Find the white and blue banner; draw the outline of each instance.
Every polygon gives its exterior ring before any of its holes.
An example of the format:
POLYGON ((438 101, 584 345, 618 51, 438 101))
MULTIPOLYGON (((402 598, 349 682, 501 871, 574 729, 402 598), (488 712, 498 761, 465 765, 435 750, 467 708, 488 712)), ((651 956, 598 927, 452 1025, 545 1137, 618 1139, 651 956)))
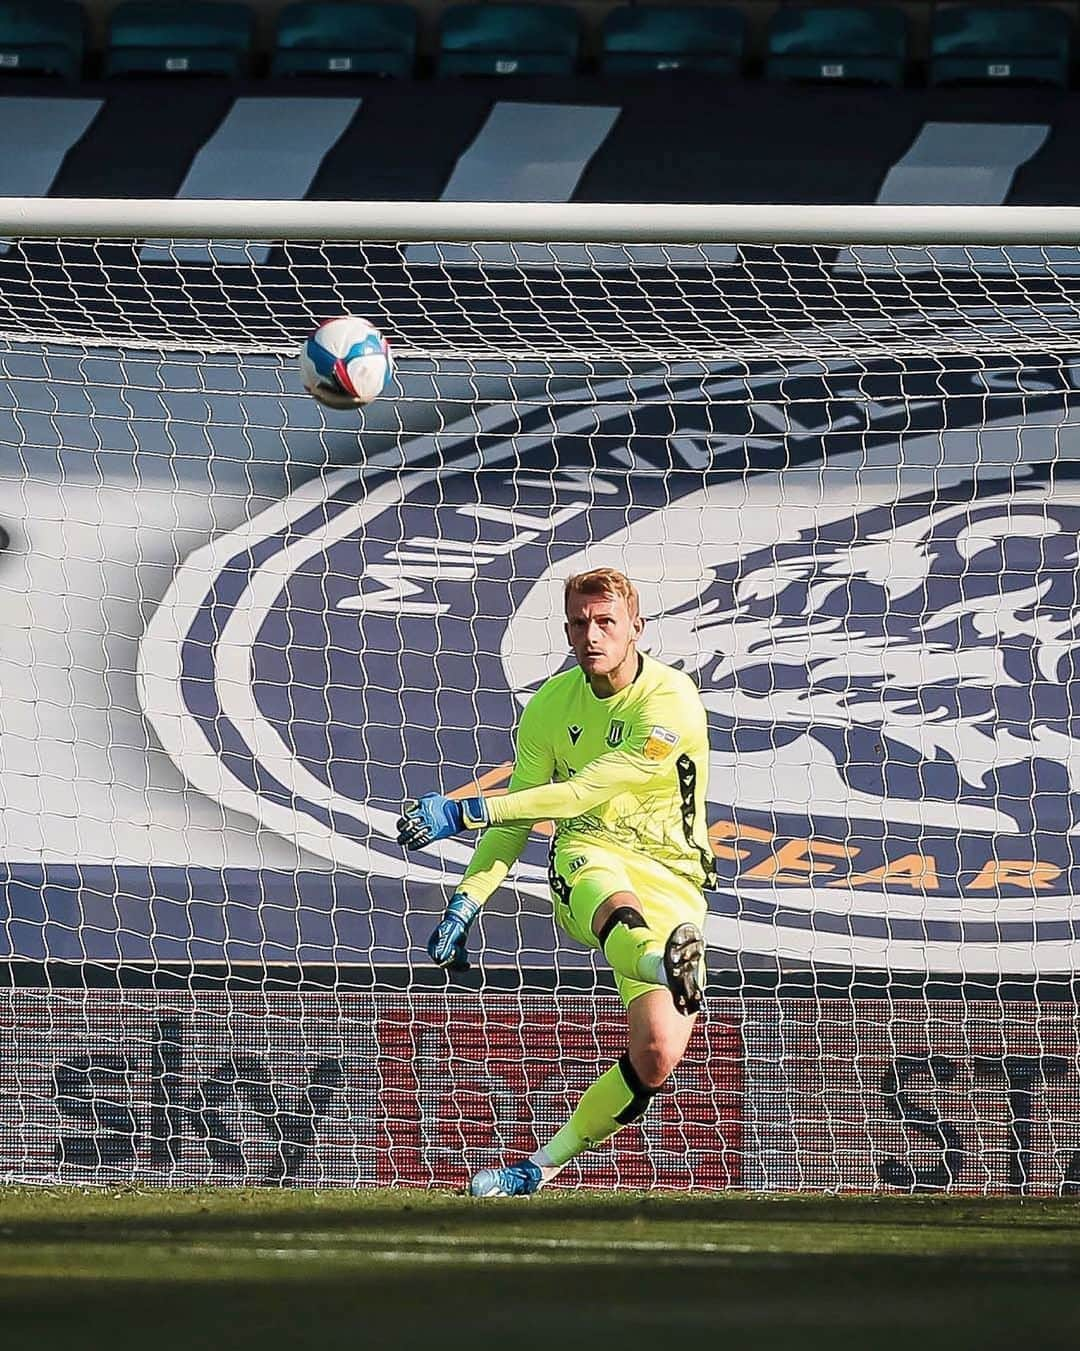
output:
POLYGON ((62 196, 288 198, 344 200, 449 200, 710 201, 774 203, 965 202, 1066 205, 1078 200, 1074 173, 1080 125, 1075 102, 1049 87, 915 88, 902 90, 716 81, 714 76, 683 71, 676 79, 607 76, 351 82, 282 80, 223 84, 167 78, 158 85, 113 80, 61 87, 55 80, 12 80, 2 97, 0 181, 6 193, 62 196), (147 117, 148 96, 168 108, 168 117, 147 117))
MULTIPOLYGON (((9 351, 2 520, 10 541, 0 560, 0 680, 3 686, 4 957, 34 960, 425 965, 421 943, 470 853, 462 840, 407 858, 392 840, 400 802, 427 789, 499 791, 508 776, 514 722, 533 689, 568 661, 559 611, 567 574, 606 562, 624 568, 642 588, 648 651, 693 673, 709 713, 712 747, 709 817, 721 882, 709 897, 712 961, 720 967, 1061 976, 1075 969, 1080 913, 1076 567, 1080 498, 1076 469, 1080 358, 967 356, 935 360, 679 366, 614 377, 472 372, 402 361, 400 390, 358 422, 337 415, 328 429, 277 358, 170 360, 161 379, 149 357, 77 356, 9 351)), ((590 957, 559 947, 546 898, 543 829, 484 918, 484 960, 493 967, 589 969, 590 957)))

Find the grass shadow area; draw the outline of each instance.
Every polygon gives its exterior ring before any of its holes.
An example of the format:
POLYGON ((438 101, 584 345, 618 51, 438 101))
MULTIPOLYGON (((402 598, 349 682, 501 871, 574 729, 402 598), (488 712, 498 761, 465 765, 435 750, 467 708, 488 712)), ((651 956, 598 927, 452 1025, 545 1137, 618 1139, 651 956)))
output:
POLYGON ((480 1202, 438 1191, 292 1191, 208 1189, 9 1190, 0 1191, 0 1340, 3 1351, 188 1351, 205 1346, 238 1351, 383 1347, 473 1351, 486 1345, 538 1351, 567 1346, 623 1347, 691 1338, 811 1351, 959 1348, 1076 1347, 1080 1272, 1080 1209, 1071 1201, 965 1198, 549 1193, 525 1202, 480 1202))
POLYGON ((1075 1346, 1075 1280, 1031 1279, 1031 1272, 991 1281, 944 1269, 928 1283, 925 1272, 832 1261, 760 1270, 735 1266, 708 1272, 650 1272, 636 1265, 620 1270, 553 1271, 542 1262, 491 1270, 414 1269, 398 1271, 356 1269, 285 1283, 244 1280, 115 1281, 77 1282, 0 1280, 5 1346, 12 1351, 146 1351, 189 1351, 193 1347, 227 1347, 232 1351, 385 1348, 461 1351, 496 1345, 523 1351, 551 1351, 551 1347, 670 1345, 685 1339, 746 1343, 761 1350, 835 1351, 837 1347, 873 1345, 876 1351, 972 1347, 1013 1351, 1021 1343, 1046 1351, 1075 1346))
POLYGON ((357 1191, 244 1188, 149 1189, 145 1188, 43 1189, 23 1187, 0 1190, 0 1240, 50 1243, 86 1240, 97 1234, 114 1241, 137 1241, 167 1232, 181 1242, 188 1235, 223 1235, 278 1227, 295 1234, 307 1232, 378 1235, 389 1230, 399 1234, 519 1232, 523 1227, 538 1232, 673 1230, 698 1236, 764 1225, 781 1230, 855 1227, 870 1240, 883 1234, 891 1238, 907 1229, 937 1231, 986 1229, 1005 1232, 1018 1248, 1053 1238, 1080 1256, 1080 1201, 1050 1198, 732 1193, 711 1194, 563 1192, 553 1190, 521 1202, 478 1201, 443 1190, 398 1189, 357 1191))

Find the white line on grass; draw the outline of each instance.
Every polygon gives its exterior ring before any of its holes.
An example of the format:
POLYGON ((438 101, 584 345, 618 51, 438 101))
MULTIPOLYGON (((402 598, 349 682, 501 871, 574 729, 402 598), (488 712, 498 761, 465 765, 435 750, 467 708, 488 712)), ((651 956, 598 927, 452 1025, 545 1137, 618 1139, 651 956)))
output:
MULTIPOLYGON (((487 1250, 505 1249, 590 1250, 653 1253, 699 1253, 707 1255, 719 1253, 750 1253, 760 1251, 785 1251, 779 1248, 764 1248, 759 1245, 727 1243, 624 1239, 593 1239, 582 1237, 554 1237, 519 1235, 507 1235, 487 1238, 487 1250)), ((275 1231, 250 1231, 250 1238, 256 1241, 271 1239, 283 1242, 302 1240, 312 1243, 327 1241, 340 1245, 343 1241, 355 1243, 358 1247, 367 1244, 391 1244, 401 1248, 415 1247, 473 1248, 476 1239, 469 1235, 431 1234, 381 1230, 378 1235, 350 1234, 340 1231, 307 1231, 285 1232, 275 1231)))
MULTIPOLYGON (((551 1265, 552 1259, 549 1253, 515 1249, 488 1250, 472 1247, 468 1251, 430 1250, 420 1246, 402 1248, 366 1247, 362 1246, 302 1248, 240 1247, 233 1245, 199 1245, 185 1248, 185 1253, 215 1258, 292 1260, 305 1259, 321 1261, 362 1257, 365 1261, 405 1264, 452 1264, 457 1266, 512 1265, 551 1265)), ((681 1249, 667 1254, 651 1254, 650 1265, 675 1266, 700 1263, 711 1266, 733 1264, 737 1254, 731 1251, 701 1252, 681 1249)), ((594 1265, 619 1265, 626 1256, 615 1249, 606 1251, 581 1249, 571 1245, 564 1245, 567 1258, 594 1265)))
MULTIPOLYGON (((650 1265, 761 1266, 775 1267, 816 1257, 855 1257, 875 1254, 828 1246, 799 1248, 778 1244, 612 1238, 602 1239, 518 1235, 488 1236, 481 1248, 469 1235, 386 1232, 350 1235, 339 1231, 249 1231, 250 1243, 184 1245, 187 1252, 214 1258, 361 1260, 390 1263, 489 1265, 537 1264, 563 1260, 598 1265, 616 1265, 636 1255, 648 1257, 650 1265), (279 1246, 298 1239, 303 1246, 279 1246)), ((957 1259, 988 1270, 1007 1266, 1010 1272, 1064 1272, 1076 1269, 1076 1260, 1059 1254, 1021 1255, 984 1249, 980 1252, 951 1254, 957 1259)), ((925 1254, 927 1260, 939 1261, 950 1253, 925 1254)), ((918 1261, 919 1254, 904 1254, 918 1261)))

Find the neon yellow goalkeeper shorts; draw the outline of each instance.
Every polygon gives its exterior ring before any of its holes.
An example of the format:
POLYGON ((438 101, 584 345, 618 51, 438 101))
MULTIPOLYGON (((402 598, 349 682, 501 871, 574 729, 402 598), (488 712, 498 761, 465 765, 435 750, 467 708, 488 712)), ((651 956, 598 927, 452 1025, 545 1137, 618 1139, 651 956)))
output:
MULTIPOLYGON (((703 892, 690 880, 682 877, 644 855, 567 840, 554 851, 549 864, 549 878, 556 922, 567 935, 588 948, 600 948, 591 924, 598 908, 616 892, 631 891, 638 899, 648 926, 665 937, 678 925, 687 921, 703 927, 707 909, 703 892)), ((657 986, 624 977, 615 972, 616 986, 625 1006, 657 986)))

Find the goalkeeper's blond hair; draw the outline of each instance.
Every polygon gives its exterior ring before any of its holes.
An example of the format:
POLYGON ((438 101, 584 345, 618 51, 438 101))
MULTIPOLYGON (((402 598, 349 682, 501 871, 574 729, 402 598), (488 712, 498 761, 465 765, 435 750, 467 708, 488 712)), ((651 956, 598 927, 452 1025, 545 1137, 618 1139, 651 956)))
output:
POLYGON ((609 596, 622 598, 625 602, 631 619, 636 619, 640 613, 640 600, 636 587, 625 574, 611 567, 601 567, 571 576, 566 581, 564 588, 564 609, 568 607, 571 596, 609 596))

